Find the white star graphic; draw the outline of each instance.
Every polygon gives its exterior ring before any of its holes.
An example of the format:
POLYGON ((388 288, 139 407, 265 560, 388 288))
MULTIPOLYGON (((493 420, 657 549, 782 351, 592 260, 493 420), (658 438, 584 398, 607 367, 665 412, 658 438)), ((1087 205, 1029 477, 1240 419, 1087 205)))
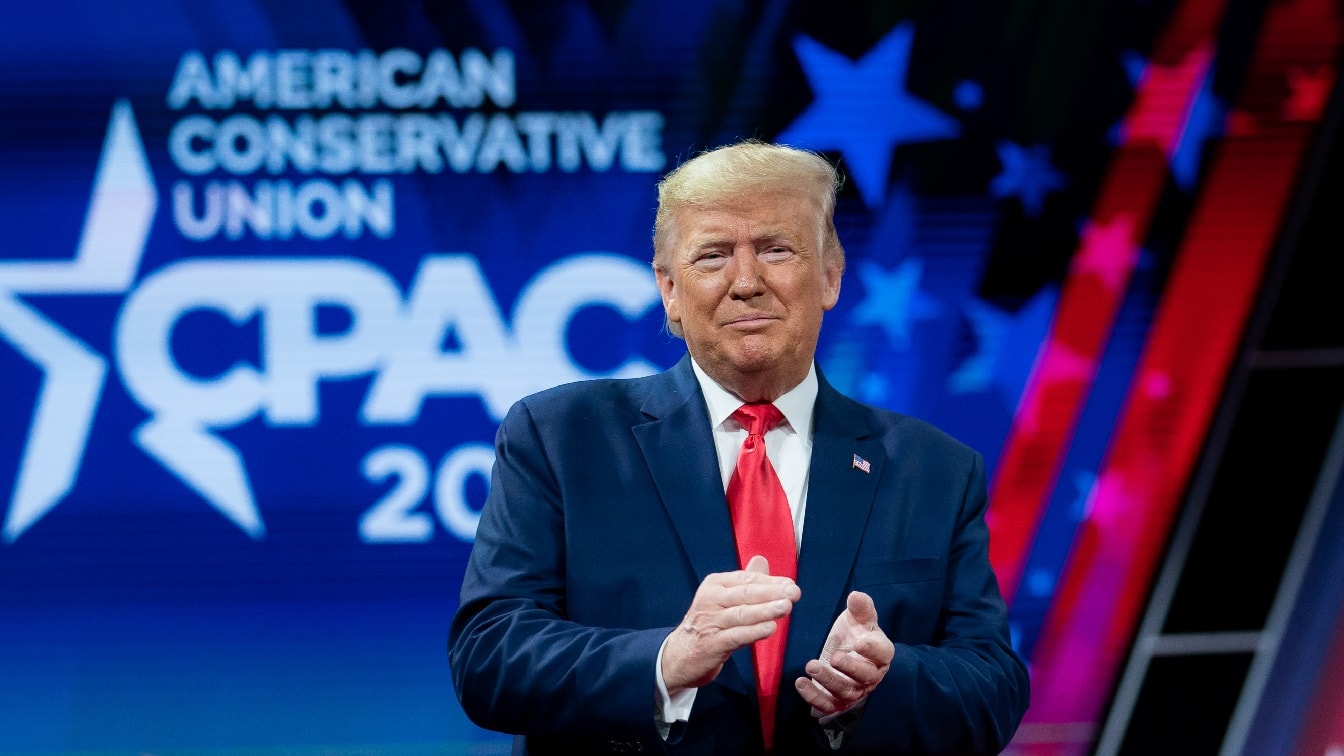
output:
POLYGON ((4 539, 13 542, 62 500, 73 487, 107 373, 106 361, 95 351, 22 301, 20 295, 38 293, 113 293, 125 291, 134 280, 157 205, 157 195, 130 104, 121 99, 113 107, 77 251, 71 261, 0 261, 0 334, 43 371, 44 380, 35 404, 33 425, 20 465, 13 496, 4 521, 4 539))

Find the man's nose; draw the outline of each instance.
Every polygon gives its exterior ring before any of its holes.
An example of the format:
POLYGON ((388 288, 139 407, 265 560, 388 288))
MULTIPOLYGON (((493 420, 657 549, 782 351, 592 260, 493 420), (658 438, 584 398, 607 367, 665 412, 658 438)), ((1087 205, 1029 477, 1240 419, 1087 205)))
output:
POLYGON ((741 298, 746 298, 758 295, 764 291, 762 264, 753 250, 738 250, 733 256, 729 272, 732 277, 731 290, 732 295, 741 298))

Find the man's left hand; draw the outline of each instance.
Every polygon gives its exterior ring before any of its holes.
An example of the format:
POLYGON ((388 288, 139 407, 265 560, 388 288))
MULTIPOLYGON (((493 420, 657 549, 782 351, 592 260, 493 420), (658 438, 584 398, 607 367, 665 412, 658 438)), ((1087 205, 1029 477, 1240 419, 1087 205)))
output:
POLYGON ((796 678, 795 686, 802 698, 813 707, 814 713, 824 717, 846 711, 864 700, 884 677, 894 656, 894 645, 877 624, 877 613, 871 596, 855 590, 848 595, 846 609, 836 620, 825 642, 819 659, 812 660, 804 667, 808 676, 796 678))

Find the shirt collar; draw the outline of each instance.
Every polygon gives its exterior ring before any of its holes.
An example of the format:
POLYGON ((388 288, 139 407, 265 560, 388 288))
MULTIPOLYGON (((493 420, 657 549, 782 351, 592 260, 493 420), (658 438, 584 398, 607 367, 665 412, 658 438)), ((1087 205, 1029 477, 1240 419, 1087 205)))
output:
MULTIPOLYGON (((791 428, 802 437, 810 439, 814 405, 819 391, 814 362, 802 382, 772 402, 781 412, 791 428)), ((719 428, 744 402, 708 376, 692 357, 691 362, 696 377, 706 401, 713 428, 719 428)))

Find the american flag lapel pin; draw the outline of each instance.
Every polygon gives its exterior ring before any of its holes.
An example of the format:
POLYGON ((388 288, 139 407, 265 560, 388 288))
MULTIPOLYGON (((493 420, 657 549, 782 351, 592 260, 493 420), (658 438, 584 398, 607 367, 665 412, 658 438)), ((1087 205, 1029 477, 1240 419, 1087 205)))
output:
POLYGON ((871 463, 857 454, 853 454, 852 468, 856 468, 869 475, 871 471, 871 463))

